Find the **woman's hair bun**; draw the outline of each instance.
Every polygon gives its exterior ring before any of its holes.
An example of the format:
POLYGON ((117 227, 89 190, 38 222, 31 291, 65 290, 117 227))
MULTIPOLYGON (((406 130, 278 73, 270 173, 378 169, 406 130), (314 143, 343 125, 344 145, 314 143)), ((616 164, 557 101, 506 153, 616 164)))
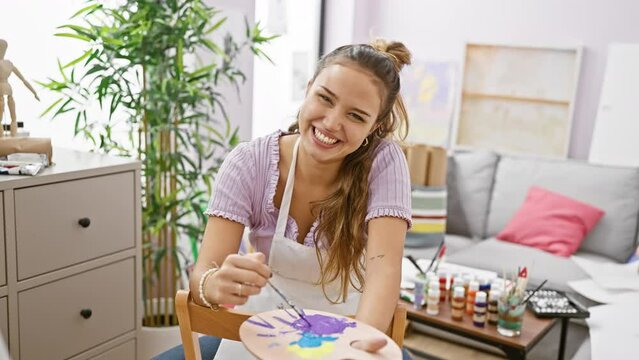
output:
POLYGON ((403 66, 411 63, 411 53, 407 48, 402 42, 394 41, 389 41, 385 39, 374 39, 370 44, 373 48, 381 52, 386 54, 390 57, 398 71, 402 69, 403 66))

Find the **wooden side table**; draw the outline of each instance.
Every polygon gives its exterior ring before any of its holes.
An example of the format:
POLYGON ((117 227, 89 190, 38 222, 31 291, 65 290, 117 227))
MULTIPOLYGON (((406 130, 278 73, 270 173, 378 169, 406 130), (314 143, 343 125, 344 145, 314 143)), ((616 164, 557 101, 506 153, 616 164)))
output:
MULTIPOLYGON (((473 325, 471 315, 464 314, 463 321, 452 321, 451 316, 451 307, 449 302, 439 304, 439 315, 427 315, 425 306, 419 310, 414 309, 412 303, 400 300, 407 308, 407 318, 412 321, 439 329, 449 333, 458 335, 489 345, 494 346, 504 351, 508 359, 525 359, 526 355, 549 331, 559 319, 541 319, 536 317, 529 311, 525 311, 521 335, 517 337, 507 337, 499 334, 495 326, 487 324, 483 329, 473 325)), ((565 333, 567 326, 567 322, 562 322, 562 342, 565 342, 565 333)), ((559 358, 563 359, 563 347, 560 343, 559 358)))

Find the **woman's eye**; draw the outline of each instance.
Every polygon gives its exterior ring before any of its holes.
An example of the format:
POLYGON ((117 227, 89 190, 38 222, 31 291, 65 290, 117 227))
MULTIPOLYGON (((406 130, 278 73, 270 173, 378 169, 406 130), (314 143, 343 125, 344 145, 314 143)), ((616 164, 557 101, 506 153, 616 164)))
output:
POLYGON ((355 113, 350 113, 351 117, 359 121, 364 121, 363 116, 362 118, 359 114, 355 113))
POLYGON ((322 94, 317 95, 324 101, 330 103, 331 103, 331 99, 329 97, 322 94))

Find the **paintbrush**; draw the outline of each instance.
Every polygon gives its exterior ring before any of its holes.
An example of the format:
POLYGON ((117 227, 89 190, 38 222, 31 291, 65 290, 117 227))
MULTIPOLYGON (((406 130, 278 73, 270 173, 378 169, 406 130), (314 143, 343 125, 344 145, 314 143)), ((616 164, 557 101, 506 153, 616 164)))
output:
POLYGON ((547 281, 547 279, 546 278, 534 291, 530 293, 528 297, 527 297, 519 304, 524 304, 528 302, 531 297, 539 290, 540 290, 547 281))
POLYGON ((437 272, 439 266, 443 260, 442 260, 444 256, 446 249, 446 245, 443 245, 441 248, 439 253, 437 257, 437 260, 434 267, 434 272, 437 272))
MULTIPOLYGON (((311 326, 310 322, 305 318, 300 310, 295 306, 293 302, 288 299, 281 291, 270 282, 270 280, 267 280, 268 285, 270 285, 273 290, 295 311, 299 317, 303 320, 310 326, 311 326)), ((238 254, 243 256, 246 255, 243 251, 238 251, 238 254)))
POLYGON ((309 326, 311 326, 310 322, 303 316, 302 312, 298 309, 294 303, 287 298, 283 293, 268 280, 267 281, 267 282, 276 293, 294 310, 300 318, 304 320, 309 326))
POLYGON ((439 245, 428 268, 427 268, 426 272, 430 271, 436 259, 437 259, 441 249, 444 244, 444 238, 439 245))
POLYGON ((419 272, 421 275, 425 276, 425 273, 418 264, 416 260, 414 259, 412 255, 407 255, 406 257, 415 267, 419 272))

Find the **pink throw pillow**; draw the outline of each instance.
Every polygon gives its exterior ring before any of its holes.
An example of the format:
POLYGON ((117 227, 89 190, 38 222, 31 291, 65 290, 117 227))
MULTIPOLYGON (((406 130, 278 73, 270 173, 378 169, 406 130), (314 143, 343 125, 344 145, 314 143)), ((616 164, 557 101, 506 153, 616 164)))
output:
POLYGON ((497 235, 497 239, 533 247, 561 256, 567 257, 576 252, 582 241, 604 214, 602 210, 571 198, 537 187, 531 187, 523 204, 503 230, 497 235))

